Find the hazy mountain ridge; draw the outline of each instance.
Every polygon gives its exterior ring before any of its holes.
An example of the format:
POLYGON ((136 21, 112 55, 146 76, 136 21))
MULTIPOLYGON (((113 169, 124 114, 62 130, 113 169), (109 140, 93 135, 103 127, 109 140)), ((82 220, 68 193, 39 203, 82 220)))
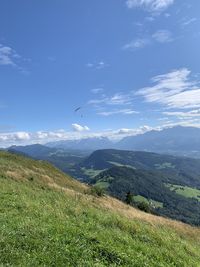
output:
POLYGON ((140 135, 134 136, 125 137, 117 144, 118 148, 123 149, 135 150, 146 151, 161 153, 166 153, 176 155, 194 157, 200 158, 200 128, 193 127, 189 127, 175 126, 177 127, 167 128, 160 131, 150 131, 140 135))
POLYGON ((194 127, 190 127, 176 126, 174 127, 168 128, 158 131, 159 130, 154 130, 138 135, 125 137, 121 140, 115 143, 111 141, 105 137, 96 137, 86 138, 79 140, 70 140, 62 141, 47 143, 46 145, 51 147, 55 147, 64 149, 68 149, 87 150, 92 151, 100 149, 124 149, 141 151, 158 152, 156 153, 168 154, 198 158, 200 158, 200 128, 194 127))
MULTIPOLYGON (((46 143, 44 147, 48 147, 52 149, 59 149, 67 151, 77 151, 82 152, 88 154, 96 150, 103 149, 118 149, 129 150, 144 151, 160 153, 165 154, 169 154, 189 157, 200 158, 200 128, 193 127, 189 127, 175 126, 177 127, 168 128, 158 131, 153 130, 145 133, 134 136, 128 136, 117 142, 113 142, 109 139, 105 137, 90 137, 77 140, 64 140, 46 143)), ((15 149, 15 145, 13 148, 15 149)))
POLYGON ((114 143, 107 138, 105 137, 89 137, 91 138, 86 138, 75 140, 66 140, 54 142, 50 142, 45 145, 49 147, 66 149, 93 151, 96 150, 100 148, 103 149, 110 148, 114 147, 114 143))

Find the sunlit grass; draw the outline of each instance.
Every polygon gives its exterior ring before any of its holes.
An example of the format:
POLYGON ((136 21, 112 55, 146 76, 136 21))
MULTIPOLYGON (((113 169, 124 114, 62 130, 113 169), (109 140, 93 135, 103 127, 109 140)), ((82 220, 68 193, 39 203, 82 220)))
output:
POLYGON ((177 266, 199 266, 200 260, 200 230, 182 223, 144 213, 108 196, 102 197, 95 197, 91 195, 85 194, 85 187, 60 172, 46 163, 34 161, 17 156, 0 154, 0 161, 1 172, 0 177, 0 266, 104 266, 154 266, 158 267, 177 266), (6 174, 8 167, 10 173, 6 174))

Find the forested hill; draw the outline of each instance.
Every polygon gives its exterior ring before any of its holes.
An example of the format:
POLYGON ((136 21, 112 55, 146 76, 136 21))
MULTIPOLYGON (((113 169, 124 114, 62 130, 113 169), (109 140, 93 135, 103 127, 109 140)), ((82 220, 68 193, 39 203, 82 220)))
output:
POLYGON ((191 187, 180 186, 179 190, 178 192, 170 180, 167 175, 161 173, 156 171, 146 170, 138 170, 128 167, 118 167, 116 166, 102 172, 93 179, 92 183, 102 187, 111 195, 125 201, 128 191, 133 195, 133 202, 144 202, 148 204, 150 209, 155 213, 160 215, 165 216, 186 222, 191 224, 200 225, 200 190, 195 189, 191 187), (196 192, 196 195, 191 196, 186 194, 186 189, 192 192, 196 192))
POLYGON ((136 169, 151 170, 157 171, 167 175, 168 178, 172 183, 200 188, 200 160, 196 159, 166 155, 163 155, 155 153, 136 151, 118 150, 110 149, 105 150, 98 150, 94 152, 88 157, 79 164, 83 168, 97 170, 104 170, 110 168, 114 166, 124 166, 134 168, 136 169))

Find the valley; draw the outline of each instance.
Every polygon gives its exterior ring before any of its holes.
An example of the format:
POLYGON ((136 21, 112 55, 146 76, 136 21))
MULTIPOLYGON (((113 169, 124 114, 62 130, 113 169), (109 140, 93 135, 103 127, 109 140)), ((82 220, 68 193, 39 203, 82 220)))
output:
POLYGON ((200 159, 181 157, 170 155, 166 155, 149 152, 108 149, 97 150, 91 153, 88 151, 69 151, 59 148, 50 148, 40 145, 32 145, 24 147, 12 147, 7 150, 16 153, 23 153, 40 160, 45 160, 53 164, 60 169, 76 178, 78 180, 88 184, 95 185, 103 189, 106 193, 119 199, 125 201, 127 192, 130 190, 134 200, 132 204, 136 206, 140 203, 146 202, 154 214, 165 216, 195 225, 200 225, 200 207, 198 190, 200 190, 200 159), (167 186, 169 183, 171 187, 167 186))

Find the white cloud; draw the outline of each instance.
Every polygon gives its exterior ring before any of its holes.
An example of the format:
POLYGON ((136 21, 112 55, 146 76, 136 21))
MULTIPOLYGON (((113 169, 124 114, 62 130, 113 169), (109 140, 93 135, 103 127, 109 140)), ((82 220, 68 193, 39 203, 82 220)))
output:
POLYGON ((173 41, 172 34, 170 31, 166 30, 159 30, 153 34, 152 37, 154 39, 158 42, 161 43, 165 43, 173 41))
POLYGON ((162 125, 161 129, 174 127, 175 126, 191 127, 195 127, 200 128, 200 120, 198 119, 192 119, 190 120, 185 120, 178 122, 169 121, 162 125))
POLYGON ((0 65, 8 66, 12 66, 16 67, 17 65, 16 61, 21 58, 21 56, 17 54, 15 50, 8 46, 3 46, 5 45, 0 44, 0 65))
POLYGON ((167 112, 163 112, 164 115, 178 117, 176 118, 183 119, 198 118, 200 119, 200 109, 193 109, 195 110, 185 111, 177 111, 167 112))
POLYGON ((139 48, 143 48, 148 45, 152 43, 151 42, 150 39, 146 38, 140 38, 136 39, 126 44, 122 47, 122 49, 127 50, 134 50, 139 48))
POLYGON ((140 89, 136 94, 144 97, 147 102, 152 102, 158 103, 164 105, 168 108, 196 108, 200 107, 200 88, 197 81, 192 81, 190 78, 191 71, 186 68, 182 68, 184 69, 175 70, 163 75, 155 76, 157 77, 152 78, 152 82, 156 85, 140 89))
POLYGON ((118 140, 128 136, 134 136, 140 134, 142 134, 149 131, 154 130, 160 130, 160 127, 153 127, 155 128, 145 125, 143 126, 141 126, 137 128, 122 128, 112 132, 111 137, 111 138, 115 140, 115 139, 118 140))
POLYGON ((29 74, 29 70, 28 72, 24 67, 20 66, 22 64, 20 63, 30 62, 31 60, 27 58, 24 58, 21 56, 12 48, 11 47, 0 44, 0 66, 8 66, 13 67, 19 71, 23 74, 29 74))
POLYGON ((118 94, 113 95, 109 100, 109 104, 114 105, 119 105, 130 104, 131 102, 130 96, 126 94, 116 93, 118 94))
POLYGON ((186 20, 182 23, 183 28, 184 27, 187 26, 197 21, 197 18, 191 18, 186 20))
POLYGON ((72 123, 72 129, 77 132, 89 131, 90 130, 88 126, 82 126, 78 124, 74 123, 73 125, 72 123))
MULTIPOLYGON (((39 131, 31 133, 32 132, 0 132, 0 148, 3 147, 7 147, 13 145, 23 145, 39 143, 43 144, 51 141, 68 140, 72 140, 79 139, 83 137, 84 137, 84 132, 80 132, 76 131, 72 132, 68 132, 64 130, 59 130, 55 131, 39 131)), ((87 128, 84 129, 88 129, 88 126, 87 128)))
POLYGON ((123 129, 119 129, 118 132, 120 134, 130 134, 131 132, 131 134, 135 132, 135 130, 127 128, 121 128, 123 129))
MULTIPOLYGON (((20 145, 37 144, 35 143, 44 144, 52 141, 69 140, 78 140, 86 138, 99 137, 106 137, 112 140, 118 140, 126 136, 139 134, 151 130, 152 128, 148 126, 141 126, 143 127, 129 129, 125 128, 114 130, 111 129, 98 132, 78 131, 66 131, 62 129, 55 131, 48 131, 26 132, 11 132, 5 133, 7 132, 1 133, 0 131, 0 148, 4 147, 8 147, 12 145, 20 145)), ((81 126, 75 123, 75 127, 78 129, 85 128, 86 130, 90 129, 86 126, 81 126)))
POLYGON ((86 67, 91 68, 97 69, 98 70, 103 69, 109 66, 106 62, 102 61, 98 61, 100 62, 90 62, 86 64, 86 67))
POLYGON ((102 88, 95 88, 91 90, 92 93, 97 94, 103 92, 105 90, 102 88))
POLYGON ((142 8, 150 12, 154 12, 159 13, 163 11, 168 8, 168 7, 174 3, 174 0, 127 0, 126 3, 128 8, 132 9, 135 8, 142 8))
POLYGON ((89 68, 95 67, 94 66, 94 64, 92 63, 88 63, 85 65, 89 68))
POLYGON ((108 97, 109 96, 104 96, 98 99, 93 99, 88 102, 88 104, 97 105, 103 104, 110 105, 127 105, 132 103, 133 96, 134 95, 130 94, 117 93, 112 96, 108 97))
POLYGON ((15 133, 13 137, 16 139, 14 140, 20 140, 18 141, 25 140, 30 140, 30 134, 26 132, 18 132, 16 133, 15 133))
POLYGON ((167 18, 171 17, 171 14, 167 13, 164 14, 165 18, 167 18))
POLYGON ((151 22, 155 21, 155 17, 151 16, 149 16, 145 18, 145 20, 151 22))
POLYGON ((142 126, 136 129, 122 128, 117 131, 117 133, 122 134, 130 134, 132 135, 140 133, 144 133, 144 132, 152 130, 153 128, 149 126, 145 125, 143 126, 142 126))
POLYGON ((124 50, 129 50, 134 51, 134 50, 143 48, 149 45, 151 45, 155 43, 155 42, 162 43, 160 44, 168 43, 173 41, 172 33, 168 30, 167 30, 162 29, 157 31, 150 36, 143 38, 138 38, 126 44, 121 48, 124 50))
POLYGON ((0 142, 4 141, 19 142, 23 141, 27 141, 31 139, 31 135, 27 132, 15 132, 11 133, 0 133, 0 142))
POLYGON ((105 116, 118 115, 120 114, 125 115, 129 115, 138 114, 138 112, 131 109, 121 109, 119 110, 107 111, 96 113, 99 115, 105 116))

